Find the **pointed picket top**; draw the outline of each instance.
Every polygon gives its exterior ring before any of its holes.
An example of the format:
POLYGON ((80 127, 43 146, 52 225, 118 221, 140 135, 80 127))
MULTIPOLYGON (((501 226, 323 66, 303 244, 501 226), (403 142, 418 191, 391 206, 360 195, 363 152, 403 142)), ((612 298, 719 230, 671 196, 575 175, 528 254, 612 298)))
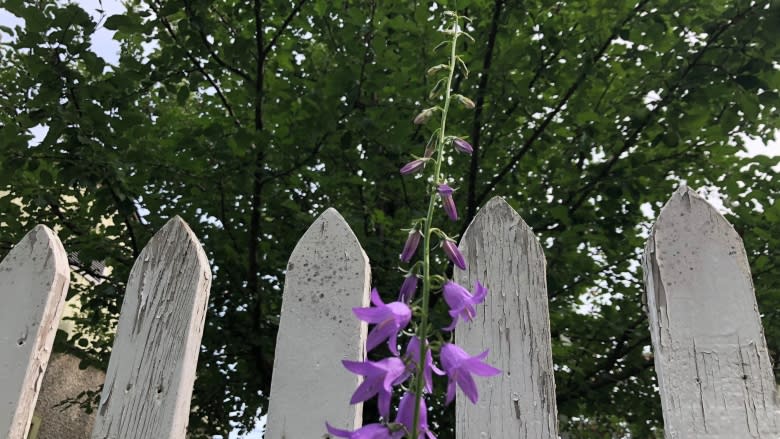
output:
POLYGON ((349 400, 359 382, 358 377, 342 368, 341 360, 365 360, 366 324, 359 321, 352 313, 352 308, 368 306, 369 300, 370 269, 368 259, 354 234, 340 214, 332 207, 319 216, 300 239, 289 259, 284 288, 281 316, 276 347, 266 434, 265 439, 300 438, 319 438, 324 434, 326 421, 335 427, 350 429, 362 426, 362 404, 350 405, 349 400))
POLYGON ((130 273, 111 356, 92 435, 93 439, 142 437, 168 439, 185 437, 197 361, 208 302, 211 274, 207 258, 197 238, 185 222, 177 215, 155 234, 138 257, 130 273))
POLYGON ((545 259, 542 248, 532 230, 509 204, 500 197, 493 197, 476 215, 461 240, 460 248, 467 262, 467 271, 455 270, 455 281, 471 289, 477 280, 489 289, 484 305, 478 307, 476 319, 470 323, 460 322, 456 330, 456 342, 473 356, 487 349, 491 350, 486 361, 502 370, 502 375, 478 379, 479 403, 474 405, 458 391, 456 403, 456 439, 513 437, 524 439, 558 439, 557 414, 546 282, 545 259))
POLYGON ((0 347, 0 436, 12 439, 22 439, 26 438, 38 394, 62 313, 68 288, 70 272, 67 255, 59 239, 53 231, 46 226, 38 225, 25 235, 0 264, 0 347))
POLYGON ((647 242, 643 263, 650 326, 656 369, 661 396, 667 438, 683 438, 692 437, 714 439, 745 438, 778 438, 780 434, 775 382, 757 307, 749 266, 741 238, 724 217, 691 189, 681 186, 663 208, 647 242))

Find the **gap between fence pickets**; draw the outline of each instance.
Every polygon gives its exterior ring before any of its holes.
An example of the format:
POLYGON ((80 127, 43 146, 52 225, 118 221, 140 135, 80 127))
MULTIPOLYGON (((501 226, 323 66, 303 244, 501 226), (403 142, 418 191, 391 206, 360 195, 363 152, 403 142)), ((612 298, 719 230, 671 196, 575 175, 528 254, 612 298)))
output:
POLYGON ((352 315, 352 308, 369 306, 370 268, 368 258, 344 218, 333 208, 327 210, 314 221, 297 244, 290 257, 286 272, 279 329, 276 346, 265 439, 321 438, 325 432, 325 421, 338 428, 352 430, 362 425, 362 404, 350 405, 348 400, 361 379, 343 368, 341 360, 363 361, 366 355, 365 346, 367 326, 352 315))
POLYGON ((666 438, 696 438, 719 439, 752 438, 774 439, 780 437, 776 386, 758 311, 746 254, 741 238, 723 216, 688 187, 681 186, 662 210, 648 240, 643 264, 653 351, 661 396, 666 438))
POLYGON ((54 232, 46 226, 38 225, 25 235, 0 264, 0 296, 4 303, 0 310, 0 392, 0 432, 10 439, 26 439, 40 387, 63 310, 68 288, 70 272, 67 255, 60 241, 54 232))
POLYGON ((156 233, 139 255, 131 271, 120 315, 115 339, 92 435, 93 439, 126 438, 185 439, 190 404, 198 356, 208 302, 211 274, 207 258, 197 238, 184 221, 176 216, 156 233))

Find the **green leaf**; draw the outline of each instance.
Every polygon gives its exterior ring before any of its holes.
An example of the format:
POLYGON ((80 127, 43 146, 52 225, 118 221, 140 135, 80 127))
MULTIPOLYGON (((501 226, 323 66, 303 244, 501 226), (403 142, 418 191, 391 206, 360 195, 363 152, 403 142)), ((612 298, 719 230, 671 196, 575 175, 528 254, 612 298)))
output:
POLYGON ((131 31, 138 30, 140 25, 135 19, 127 15, 123 14, 116 14, 108 17, 104 23, 103 27, 109 30, 114 30, 131 31))

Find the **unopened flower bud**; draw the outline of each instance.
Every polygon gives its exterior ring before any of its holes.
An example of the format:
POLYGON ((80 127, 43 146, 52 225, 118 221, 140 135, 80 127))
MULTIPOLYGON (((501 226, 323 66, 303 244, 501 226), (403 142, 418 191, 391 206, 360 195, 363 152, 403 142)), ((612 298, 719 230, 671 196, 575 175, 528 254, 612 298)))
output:
POLYGON ((470 109, 474 109, 475 107, 475 103, 470 99, 464 96, 458 94, 456 97, 458 100, 465 108, 470 109))
POLYGON ((459 138, 455 138, 453 141, 453 146, 457 151, 468 154, 472 154, 473 152, 473 148, 468 142, 464 140, 459 138))
POLYGON ((443 208, 447 214, 449 218, 453 221, 457 221, 458 215, 456 207, 452 196, 453 192, 452 188, 446 184, 440 184, 438 189, 439 194, 442 201, 443 208))
POLYGON ((438 72, 439 71, 447 69, 449 66, 445 64, 439 64, 428 69, 426 73, 430 76, 438 72))
POLYGON ((433 113, 432 109, 428 108, 430 109, 426 109, 421 112, 414 118, 413 123, 417 125, 425 124, 430 118, 431 117, 433 113))
POLYGON ((400 289, 399 294, 398 301, 404 303, 409 304, 414 298, 417 288, 418 284, 418 280, 416 275, 413 273, 406 277, 400 289))
POLYGON ((408 263, 411 259, 416 251, 419 245, 420 241, 422 235, 419 230, 413 229, 408 236, 401 255, 400 254, 400 259, 404 262, 408 263))
POLYGON ((462 254, 457 247, 454 241, 446 238, 442 244, 442 248, 447 256, 454 265, 462 270, 466 270, 466 265, 465 260, 462 254))
POLYGON ((404 165, 400 170, 401 175, 406 175, 418 172, 423 168, 426 161, 426 159, 416 159, 404 165))
POLYGON ((431 137, 431 138, 426 146, 424 153, 424 158, 431 158, 436 150, 437 141, 436 141, 435 137, 431 137))

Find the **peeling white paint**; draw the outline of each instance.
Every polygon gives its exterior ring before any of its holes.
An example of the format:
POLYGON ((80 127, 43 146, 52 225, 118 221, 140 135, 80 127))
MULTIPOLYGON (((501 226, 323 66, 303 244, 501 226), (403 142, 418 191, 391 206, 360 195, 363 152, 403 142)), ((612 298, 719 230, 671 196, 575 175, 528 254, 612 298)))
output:
POLYGON ((666 439, 700 438, 715 439, 779 438, 780 434, 775 382, 757 307, 750 271, 741 238, 723 216, 693 191, 682 185, 665 206, 652 230, 643 261, 651 335, 663 410, 666 439))

